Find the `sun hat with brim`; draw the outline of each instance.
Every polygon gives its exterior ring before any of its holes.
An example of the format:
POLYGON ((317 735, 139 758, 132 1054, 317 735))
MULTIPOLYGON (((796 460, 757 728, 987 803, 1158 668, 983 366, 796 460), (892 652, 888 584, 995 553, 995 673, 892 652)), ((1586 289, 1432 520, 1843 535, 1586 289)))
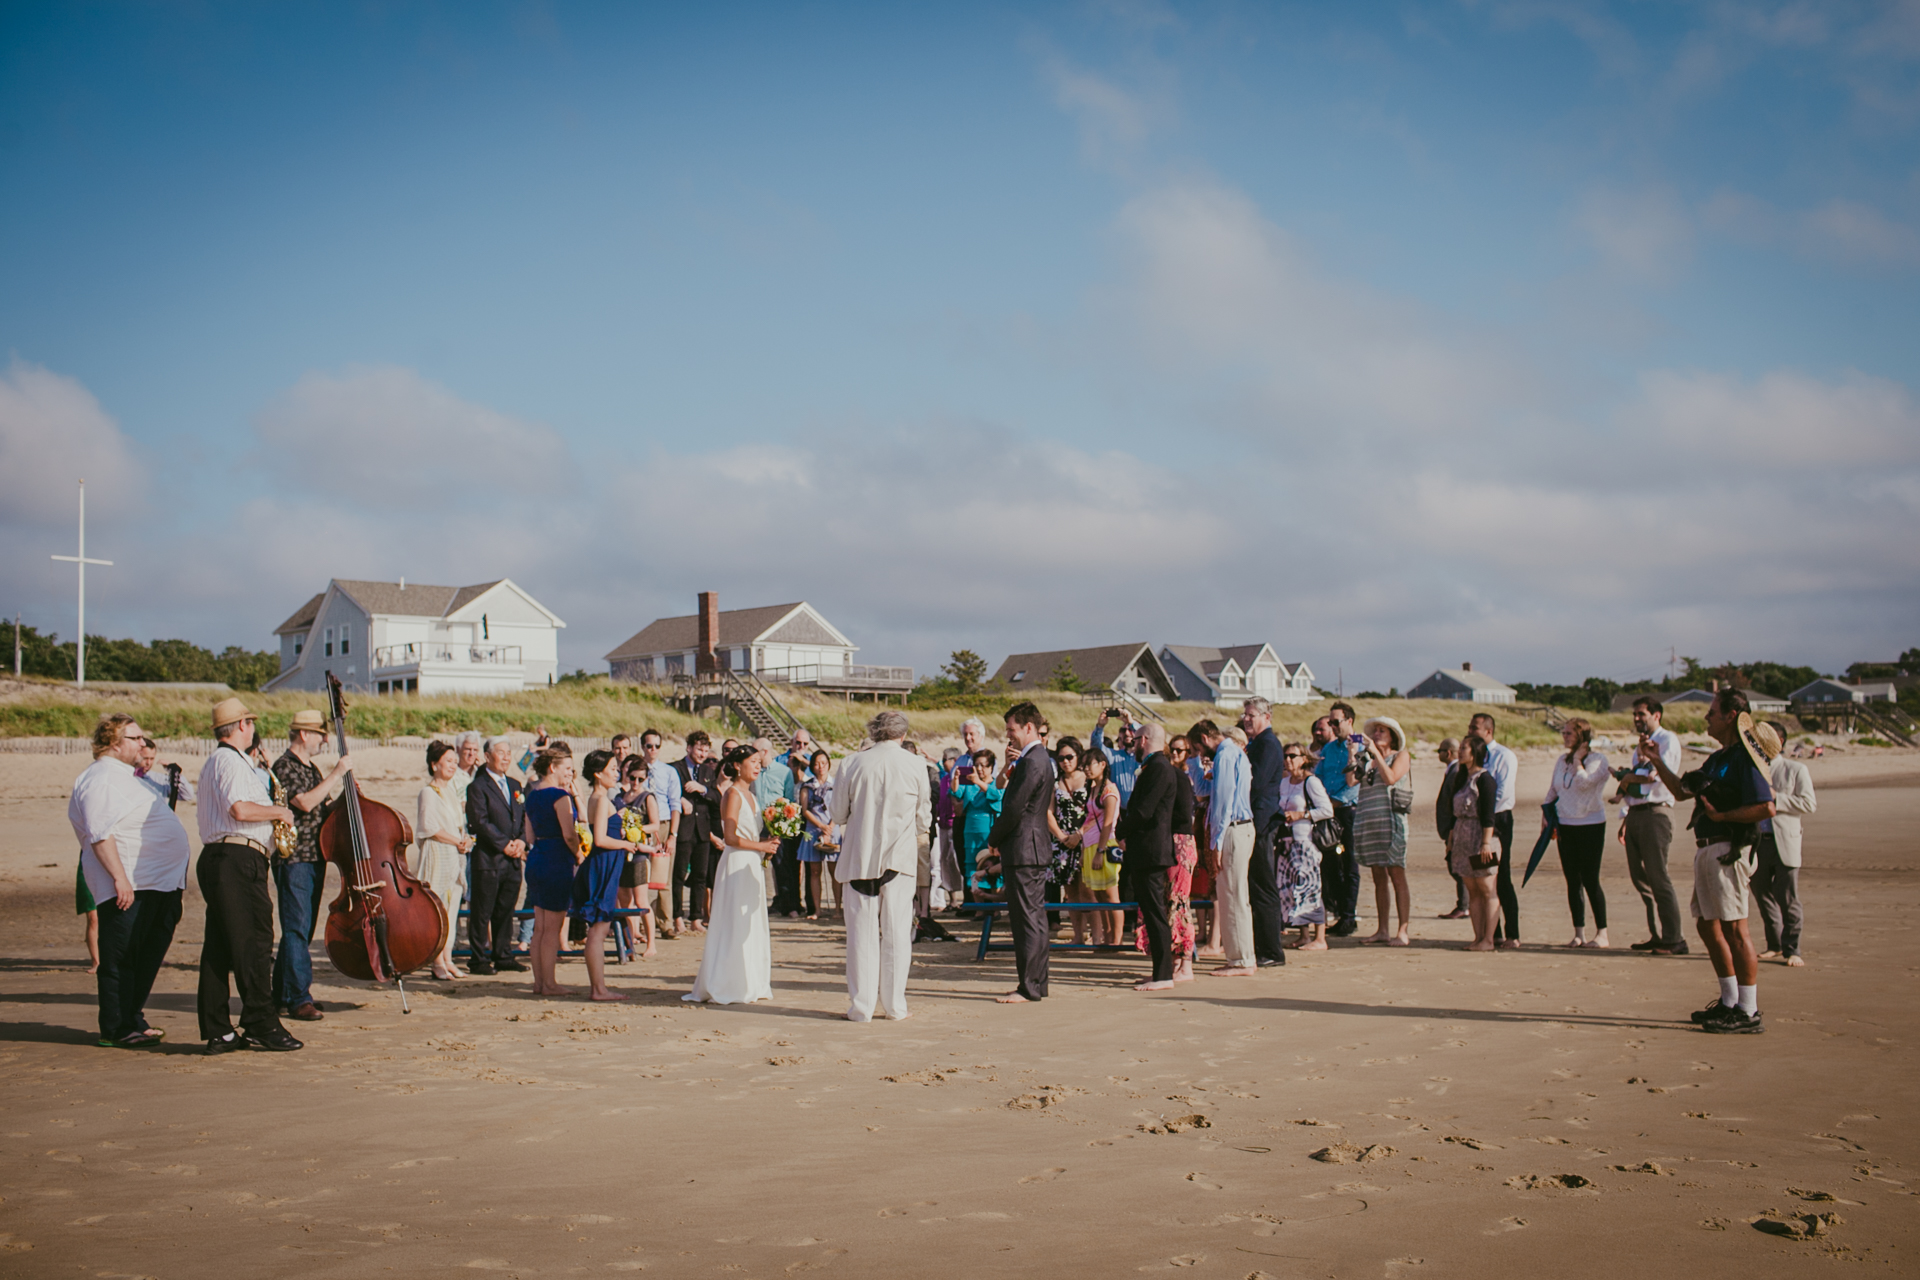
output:
POLYGON ((245 705, 241 700, 236 697, 222 700, 213 706, 212 715, 213 728, 215 732, 227 726, 244 720, 257 718, 245 705))
POLYGON ((1406 735, 1398 721, 1390 717, 1374 717, 1367 720, 1363 726, 1363 730, 1369 734, 1374 726, 1381 725, 1388 727, 1394 736, 1395 750, 1404 750, 1407 745, 1406 735))
POLYGON ((1748 712, 1738 715, 1737 726, 1741 742, 1755 765, 1764 773, 1768 772, 1772 760, 1780 754, 1781 744, 1778 736, 1771 726, 1763 723, 1756 724, 1748 712))
POLYGON ((325 733, 325 718, 320 711, 312 709, 302 709, 293 715, 290 725, 290 731, 306 730, 325 733))

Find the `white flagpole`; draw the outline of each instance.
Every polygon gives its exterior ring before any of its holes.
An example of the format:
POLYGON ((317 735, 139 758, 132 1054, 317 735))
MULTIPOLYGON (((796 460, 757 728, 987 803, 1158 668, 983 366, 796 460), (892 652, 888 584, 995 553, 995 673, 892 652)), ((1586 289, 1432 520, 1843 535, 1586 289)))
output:
POLYGON ((73 557, 54 555, 49 557, 55 561, 74 562, 78 567, 78 632, 76 652, 76 687, 85 687, 85 569, 88 564, 112 566, 112 561, 87 558, 85 552, 85 517, 84 478, 79 483, 79 501, 78 554, 73 557))

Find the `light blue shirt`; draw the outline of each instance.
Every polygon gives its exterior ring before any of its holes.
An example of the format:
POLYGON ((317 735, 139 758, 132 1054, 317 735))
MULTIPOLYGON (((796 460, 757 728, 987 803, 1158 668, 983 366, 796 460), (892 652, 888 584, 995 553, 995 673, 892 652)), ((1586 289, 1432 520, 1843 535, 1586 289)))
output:
POLYGON ((664 815, 669 818, 679 814, 683 793, 678 773, 670 764, 657 762, 649 767, 646 782, 646 790, 660 798, 664 815))
POLYGON ((1513 811, 1515 805, 1515 789, 1517 778, 1517 756, 1513 751, 1497 743, 1490 743, 1488 747, 1487 771, 1494 778, 1496 793, 1494 809, 1496 813, 1513 811))
POLYGON ((1185 767, 1197 801, 1204 801, 1210 799, 1212 791, 1212 780, 1205 772, 1203 758, 1196 749, 1191 749, 1185 767))
POLYGON ((1212 847, 1219 848, 1225 828, 1236 823, 1251 821, 1250 785, 1251 781, 1250 765, 1243 749, 1230 739, 1223 738, 1214 754, 1212 801, 1209 811, 1209 828, 1212 847))
POLYGON ((1358 785, 1347 781, 1346 774, 1351 758, 1351 747, 1344 738, 1320 747, 1319 761, 1314 770, 1314 776, 1319 778, 1333 803, 1344 806, 1353 806, 1357 801, 1358 785))
POLYGON ((755 780, 753 789, 756 805, 763 810, 777 800, 786 799, 793 780, 792 771, 776 757, 755 780))
POLYGON ((1107 756, 1109 777, 1116 785, 1123 806, 1129 802, 1137 780, 1140 765, 1132 754, 1116 746, 1109 746, 1104 742, 1103 727, 1096 725, 1092 732, 1089 742, 1090 747, 1103 750, 1107 756))

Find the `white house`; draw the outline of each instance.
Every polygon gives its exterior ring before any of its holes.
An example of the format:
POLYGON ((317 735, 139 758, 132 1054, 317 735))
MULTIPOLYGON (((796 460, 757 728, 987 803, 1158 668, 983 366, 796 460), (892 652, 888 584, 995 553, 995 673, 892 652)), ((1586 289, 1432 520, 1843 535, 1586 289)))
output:
POLYGON ((1270 645, 1264 643, 1220 648, 1163 644, 1158 655, 1182 700, 1211 702, 1223 706, 1236 706, 1247 698, 1258 696, 1277 704, 1301 704, 1314 700, 1313 674, 1304 662, 1288 664, 1281 661, 1270 645))
POLYGON ((852 660, 859 647, 806 601, 721 612, 714 592, 702 592, 699 614, 657 619, 604 656, 615 681, 660 684, 709 669, 700 659, 701 652, 710 653, 712 670, 752 671, 768 683, 808 685, 835 692, 905 693, 913 688, 913 668, 858 666, 852 660))
POLYGON ((263 687, 266 691, 324 690, 329 669, 348 687, 378 693, 501 693, 550 684, 557 671, 557 630, 567 625, 509 579, 462 587, 334 579, 275 630, 280 642, 280 673, 263 687))
POLYGON ((1410 699, 1441 699, 1491 704, 1512 704, 1517 696, 1514 689, 1482 673, 1473 671, 1471 662, 1466 662, 1458 669, 1439 669, 1409 690, 1405 696, 1410 699))

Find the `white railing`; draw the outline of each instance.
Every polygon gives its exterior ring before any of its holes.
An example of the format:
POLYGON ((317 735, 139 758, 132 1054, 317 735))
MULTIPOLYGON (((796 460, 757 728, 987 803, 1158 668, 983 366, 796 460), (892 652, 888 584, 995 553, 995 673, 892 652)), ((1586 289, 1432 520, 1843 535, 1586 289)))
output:
POLYGON ((834 666, 827 663, 762 669, 755 673, 766 683, 773 684, 828 686, 839 689, 882 689, 894 691, 910 691, 914 684, 914 671, 911 667, 853 666, 834 666))
POLYGON ((383 646, 375 649, 374 666, 379 669, 403 666, 426 662, 478 664, 519 665, 523 662, 521 645, 468 645, 434 642, 383 646))

